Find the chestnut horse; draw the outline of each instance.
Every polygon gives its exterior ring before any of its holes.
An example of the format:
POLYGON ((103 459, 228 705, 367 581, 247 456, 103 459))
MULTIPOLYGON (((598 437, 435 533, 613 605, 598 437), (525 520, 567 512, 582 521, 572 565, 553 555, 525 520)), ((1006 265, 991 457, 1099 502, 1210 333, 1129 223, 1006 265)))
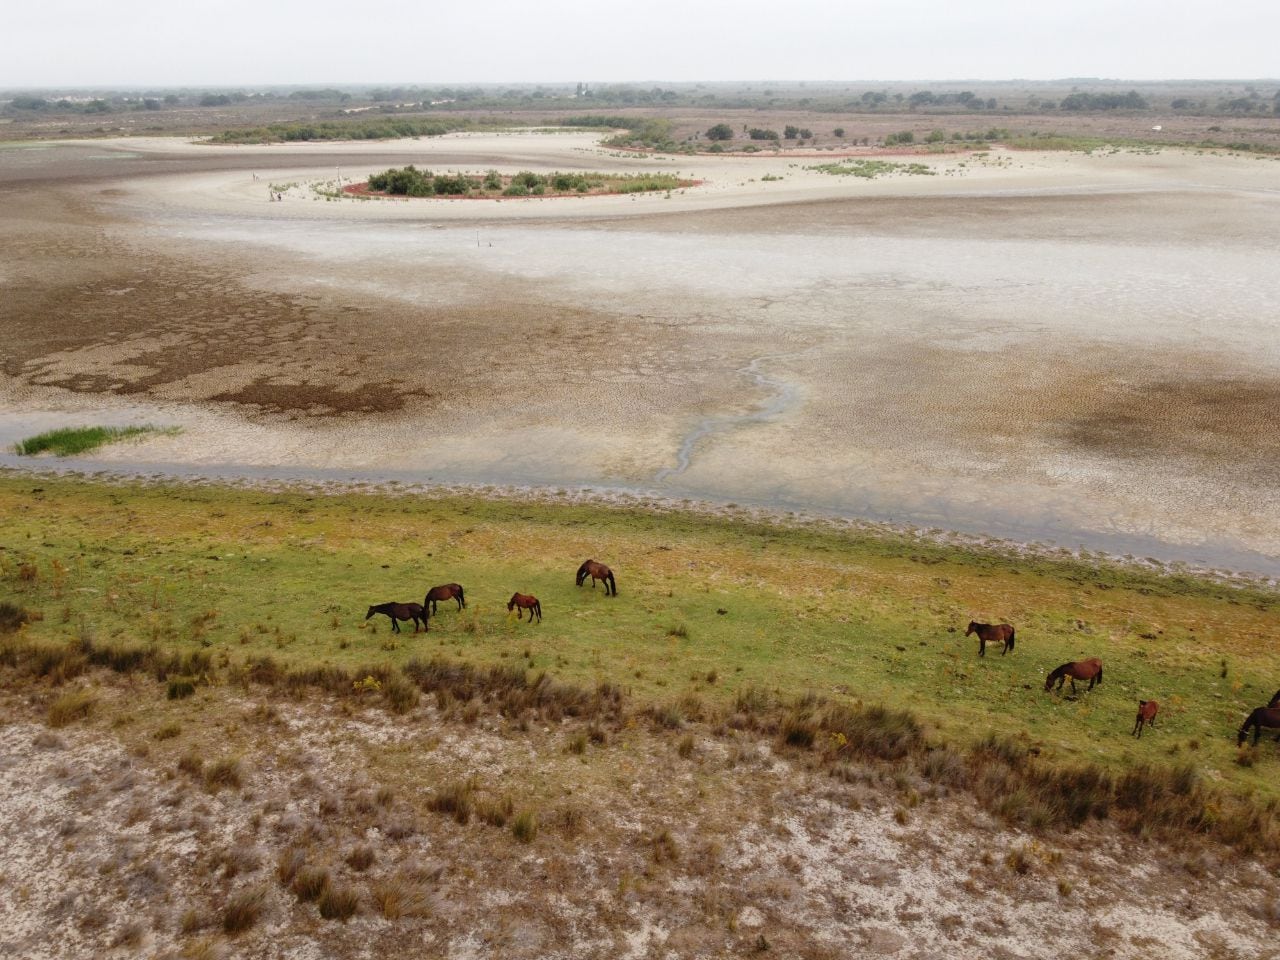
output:
POLYGON ((1089 680, 1089 691, 1103 680, 1103 669, 1101 660, 1097 658, 1091 658, 1082 661, 1065 663, 1049 673, 1045 682, 1044 690, 1049 691, 1056 679, 1058 690, 1061 690, 1065 681, 1070 678, 1073 696, 1076 692, 1075 680, 1089 680))
POLYGON ((588 559, 582 563, 577 572, 576 583, 578 587, 582 586, 587 576, 591 577, 593 589, 595 588, 597 580, 605 583, 606 596, 617 596, 616 580, 613 573, 607 565, 588 559))
POLYGON ((1158 710, 1158 702, 1153 700, 1139 700, 1133 735, 1139 739, 1146 724, 1154 726, 1158 710))
POLYGON ((1238 732, 1237 746, 1241 746, 1247 738, 1250 727, 1254 728, 1253 745, 1257 744, 1263 728, 1280 728, 1280 708, 1270 707, 1259 707, 1252 711, 1238 732))
POLYGON ((366 621, 376 614, 385 614, 391 619, 394 633, 401 633, 398 622, 412 620, 414 624, 414 633, 418 632, 418 624, 420 620, 424 631, 429 631, 428 615, 423 606, 416 603, 403 603, 389 602, 369 607, 365 619, 366 621))
POLYGON ((437 614, 437 601, 453 599, 457 602, 457 609, 462 610, 466 605, 463 587, 456 583, 452 583, 433 587, 427 592, 423 604, 424 608, 428 607, 432 616, 437 614))
POLYGON ((522 619, 523 611, 527 609, 530 613, 530 622, 534 622, 534 616, 540 622, 542 618, 542 613, 540 603, 537 598, 531 595, 524 595, 516 592, 506 606, 509 612, 513 609, 517 609, 518 619, 522 619))
POLYGON ((974 633, 978 635, 980 643, 979 657, 985 656, 985 647, 988 642, 994 643, 998 642, 1003 643, 1002 656, 1015 647, 1015 630, 1013 626, 1008 624, 999 624, 995 625, 971 621, 965 633, 966 637, 974 633))

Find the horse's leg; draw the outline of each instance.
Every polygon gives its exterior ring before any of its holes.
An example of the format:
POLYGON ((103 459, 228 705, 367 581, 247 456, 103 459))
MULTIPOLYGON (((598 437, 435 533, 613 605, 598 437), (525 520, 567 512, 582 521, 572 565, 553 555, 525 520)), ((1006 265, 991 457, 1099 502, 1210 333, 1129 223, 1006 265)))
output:
POLYGON ((980 657, 985 657, 985 651, 986 641, 980 634, 979 638, 980 642, 980 657))
POLYGON ((1006 655, 1008 651, 1009 647, 1009 642, 1006 636, 1002 650, 1002 656, 1006 655))
POLYGON ((393 633, 399 633, 400 631, 397 618, 393 614, 390 617, 392 623, 393 633))

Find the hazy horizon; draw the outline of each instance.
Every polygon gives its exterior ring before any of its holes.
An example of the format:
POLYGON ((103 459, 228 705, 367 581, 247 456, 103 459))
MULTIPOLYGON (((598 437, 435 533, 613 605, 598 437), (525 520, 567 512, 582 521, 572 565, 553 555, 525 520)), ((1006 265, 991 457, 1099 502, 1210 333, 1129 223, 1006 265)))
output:
POLYGON ((26 5, 11 12, 0 40, 0 88, 179 87, 413 83, 427 85, 605 82, 705 83, 760 70, 760 82, 864 83, 1107 80, 1136 83, 1169 80, 1228 82, 1276 74, 1275 36, 1280 34, 1280 5, 1251 0, 1225 7, 1192 0, 1181 2, 1084 0, 1067 8, 1031 8, 1001 0, 976 0, 962 7, 921 0, 894 8, 855 2, 833 15, 830 5, 800 0, 783 8, 753 0, 733 4, 656 1, 639 11, 590 10, 559 0, 540 5, 532 17, 526 4, 495 0, 479 11, 406 9, 367 19, 330 0, 280 0, 269 8, 243 0, 172 7, 145 0, 124 0, 106 7, 83 0, 53 0, 42 6, 26 5))

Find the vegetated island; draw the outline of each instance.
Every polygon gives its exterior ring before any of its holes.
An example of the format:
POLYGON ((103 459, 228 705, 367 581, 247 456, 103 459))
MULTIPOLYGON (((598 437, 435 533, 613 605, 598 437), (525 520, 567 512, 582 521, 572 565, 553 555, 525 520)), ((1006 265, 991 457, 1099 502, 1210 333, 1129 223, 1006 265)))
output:
POLYGON ((345 186, 342 191, 348 195, 415 198, 444 197, 500 198, 507 197, 560 197, 668 191, 697 185, 700 181, 680 178, 670 173, 638 174, 618 174, 571 172, 554 172, 546 174, 522 171, 510 176, 491 169, 482 174, 455 172, 436 173, 428 169, 418 169, 412 164, 402 168, 393 168, 372 176, 365 182, 345 186))

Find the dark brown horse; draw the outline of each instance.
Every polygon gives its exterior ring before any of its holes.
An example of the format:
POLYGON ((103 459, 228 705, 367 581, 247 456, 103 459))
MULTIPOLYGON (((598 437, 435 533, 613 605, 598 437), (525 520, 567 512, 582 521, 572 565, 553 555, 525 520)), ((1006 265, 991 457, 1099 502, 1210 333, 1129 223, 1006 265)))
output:
POLYGON ((518 619, 522 619, 523 611, 530 610, 530 623, 534 621, 535 615, 539 623, 542 618, 542 613, 540 603, 537 598, 531 595, 524 595, 516 592, 506 606, 509 612, 513 609, 517 609, 518 619))
POLYGON ((978 635, 980 643, 979 657, 985 656, 985 647, 988 642, 1003 644, 1002 656, 1015 647, 1015 630, 1013 626, 1008 624, 988 624, 971 621, 965 633, 966 637, 974 633, 978 635))
POLYGON ((582 563, 577 572, 576 579, 576 586, 581 587, 587 577, 591 577, 593 589, 595 588, 597 580, 605 583, 606 596, 617 596, 616 580, 613 573, 607 565, 588 559, 582 563))
POLYGON ((412 620, 414 624, 414 633, 418 632, 418 625, 420 620, 424 631, 429 631, 428 615, 423 606, 416 603, 403 603, 389 602, 369 607, 365 619, 366 621, 376 614, 384 614, 390 618, 393 626, 393 632, 400 633, 399 621, 407 621, 412 620))
POLYGON ((1139 700, 1133 735, 1139 739, 1146 724, 1154 726, 1158 710, 1158 702, 1153 700, 1139 700))
POLYGON ((1065 663, 1049 673, 1045 682, 1045 690, 1050 691, 1056 679, 1058 690, 1061 690, 1065 680, 1071 680, 1072 694, 1076 694, 1075 680, 1089 680, 1089 691, 1103 680, 1103 668, 1101 660, 1097 658, 1091 658, 1082 661, 1065 663))
POLYGON ((1263 728, 1280 729, 1280 708, 1270 707, 1259 707, 1252 711, 1238 732, 1237 746, 1243 745, 1248 736, 1248 732, 1251 727, 1254 729, 1253 744, 1257 744, 1263 728))
POLYGON ((464 609, 466 605, 463 587, 455 582, 431 588, 427 593, 424 600, 423 607, 429 609, 431 615, 437 615, 437 602, 441 600, 448 600, 452 599, 456 601, 458 610, 464 609))

